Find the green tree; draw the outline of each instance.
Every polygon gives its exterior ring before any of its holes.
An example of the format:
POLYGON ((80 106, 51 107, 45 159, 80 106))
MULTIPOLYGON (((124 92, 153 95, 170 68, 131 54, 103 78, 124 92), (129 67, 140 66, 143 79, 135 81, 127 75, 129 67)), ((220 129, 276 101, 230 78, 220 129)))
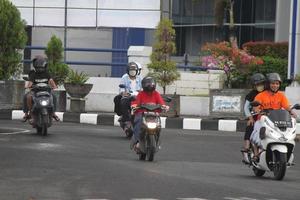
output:
POLYGON ((176 53, 175 38, 175 31, 172 27, 172 22, 168 19, 162 19, 158 25, 155 34, 155 41, 153 45, 153 50, 151 56, 151 62, 148 66, 150 71, 149 75, 153 76, 157 82, 163 89, 164 95, 166 91, 166 86, 171 85, 174 81, 179 79, 180 75, 177 70, 176 63, 170 60, 170 55, 176 53))
POLYGON ((6 80, 11 78, 15 73, 19 71, 21 66, 20 63, 22 59, 22 55, 21 50, 25 47, 27 39, 25 29, 25 21, 20 18, 20 13, 16 7, 8 0, 0 0, 0 80, 6 80))
POLYGON ((63 47, 62 42, 59 38, 54 35, 53 35, 47 45, 45 52, 48 58, 48 64, 49 72, 56 83, 56 84, 61 85, 63 84, 69 73, 69 68, 67 64, 63 63, 63 47))

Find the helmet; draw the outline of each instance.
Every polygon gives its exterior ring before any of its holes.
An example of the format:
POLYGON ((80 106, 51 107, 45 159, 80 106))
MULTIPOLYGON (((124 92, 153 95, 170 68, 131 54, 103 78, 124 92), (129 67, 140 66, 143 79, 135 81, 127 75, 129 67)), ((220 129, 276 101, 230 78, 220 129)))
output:
POLYGON ((143 78, 142 83, 141 82, 143 90, 147 92, 151 92, 155 90, 156 88, 156 84, 155 80, 151 77, 148 76, 148 77, 143 78))
POLYGON ((131 63, 128 63, 127 68, 127 74, 132 77, 135 77, 138 73, 138 69, 139 71, 137 63, 133 62, 129 62, 131 63))
POLYGON ((262 83, 264 83, 266 79, 264 75, 260 73, 255 73, 255 74, 251 76, 251 83, 252 85, 256 85, 262 83))
POLYGON ((277 73, 270 73, 268 74, 267 75, 267 79, 268 83, 271 83, 275 81, 279 81, 281 85, 282 81, 280 75, 277 73))
POLYGON ((135 63, 137 64, 138 68, 138 75, 140 75, 142 69, 142 65, 140 63, 136 62, 135 63))
POLYGON ((278 81, 281 86, 282 81, 280 75, 277 73, 270 73, 268 74, 267 75, 267 80, 268 82, 267 89, 271 91, 272 92, 276 93, 279 89, 279 88, 274 89, 274 88, 271 87, 270 83, 272 83, 276 81, 278 81))
POLYGON ((46 71, 47 65, 47 61, 45 57, 39 55, 37 56, 32 60, 33 66, 35 68, 36 72, 42 72, 46 71))

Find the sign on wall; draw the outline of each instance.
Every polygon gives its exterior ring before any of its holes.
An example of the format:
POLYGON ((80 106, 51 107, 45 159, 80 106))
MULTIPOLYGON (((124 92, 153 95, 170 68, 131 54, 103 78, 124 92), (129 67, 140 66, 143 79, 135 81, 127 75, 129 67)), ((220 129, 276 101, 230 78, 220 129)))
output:
POLYGON ((215 112, 240 112, 241 108, 241 96, 213 96, 213 106, 212 111, 215 112))

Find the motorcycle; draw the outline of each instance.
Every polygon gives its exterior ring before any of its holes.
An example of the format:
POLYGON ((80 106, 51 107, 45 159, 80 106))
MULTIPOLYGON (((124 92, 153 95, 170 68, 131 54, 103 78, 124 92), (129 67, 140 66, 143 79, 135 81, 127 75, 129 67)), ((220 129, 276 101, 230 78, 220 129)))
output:
MULTIPOLYGON (((127 138, 129 139, 132 137, 133 133, 133 125, 134 117, 131 113, 131 110, 128 111, 129 119, 130 120, 124 120, 125 117, 121 115, 121 116, 118 120, 119 123, 127 138)), ((136 92, 128 91, 127 90, 125 85, 124 84, 120 84, 119 87, 120 88, 124 90, 121 99, 121 103, 122 101, 126 102, 130 102, 129 103, 135 99, 135 97, 137 94, 136 92)), ((129 104, 129 108, 130 110, 130 106, 129 104)))
POLYGON ((155 153, 160 149, 160 140, 161 124, 161 120, 160 115, 158 111, 160 111, 164 110, 161 105, 145 104, 143 104, 136 108, 137 109, 144 109, 145 111, 142 116, 142 122, 140 139, 139 144, 139 150, 138 154, 139 156, 139 160, 144 160, 153 161, 155 153))
MULTIPOLYGON (((255 175, 256 176, 260 177, 264 175, 266 171, 272 171, 276 180, 282 180, 286 173, 286 169, 293 165, 294 156, 293 154, 295 146, 296 130, 296 119, 292 117, 288 111, 280 109, 281 110, 264 110, 259 113, 261 116, 259 120, 261 124, 261 128, 259 132, 259 136, 261 140, 261 151, 259 154, 259 160, 256 162, 251 159, 254 155, 253 148, 251 147, 250 151, 248 151, 247 155, 250 162, 249 165, 252 169, 255 175)), ((292 109, 300 110, 300 104, 295 104, 292 109)), ((252 102, 251 105, 256 106, 261 105, 257 102, 252 102)), ((257 113, 253 113, 255 116, 257 113)))
POLYGON ((32 109, 31 114, 32 119, 31 124, 37 130, 37 134, 42 134, 40 135, 46 136, 48 133, 48 129, 52 124, 52 117, 54 110, 54 106, 52 97, 51 93, 51 89, 48 84, 40 83, 35 85, 34 85, 32 89, 33 93, 33 105, 32 109))

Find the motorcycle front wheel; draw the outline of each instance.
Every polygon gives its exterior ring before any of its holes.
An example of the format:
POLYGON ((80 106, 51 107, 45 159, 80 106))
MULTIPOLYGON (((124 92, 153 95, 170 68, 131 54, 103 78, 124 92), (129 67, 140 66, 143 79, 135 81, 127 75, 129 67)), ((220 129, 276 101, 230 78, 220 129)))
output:
POLYGON ((273 162, 274 160, 274 165, 273 169, 274 177, 276 180, 282 180, 284 178, 286 171, 287 155, 286 153, 282 153, 277 151, 273 153, 274 157, 273 162))
POLYGON ((154 155, 156 151, 156 142, 155 135, 148 135, 147 139, 146 152, 147 157, 148 161, 153 161, 154 159, 154 155))
POLYGON ((264 175, 265 173, 265 171, 263 170, 258 169, 255 167, 253 167, 253 171, 255 175, 255 176, 260 177, 264 175))

